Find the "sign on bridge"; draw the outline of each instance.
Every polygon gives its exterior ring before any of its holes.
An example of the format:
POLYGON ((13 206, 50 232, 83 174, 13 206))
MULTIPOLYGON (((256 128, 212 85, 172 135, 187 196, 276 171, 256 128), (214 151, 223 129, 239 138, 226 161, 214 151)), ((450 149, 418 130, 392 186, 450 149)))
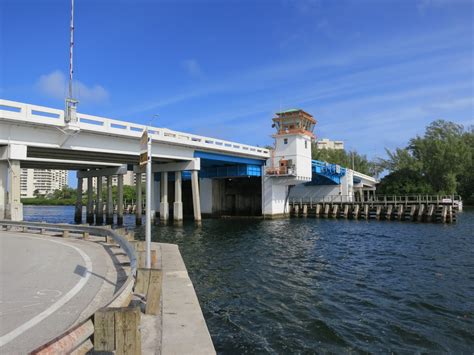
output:
POLYGON ((140 140, 140 157, 139 162, 140 166, 144 166, 147 164, 148 160, 148 131, 146 130, 145 129, 140 140))

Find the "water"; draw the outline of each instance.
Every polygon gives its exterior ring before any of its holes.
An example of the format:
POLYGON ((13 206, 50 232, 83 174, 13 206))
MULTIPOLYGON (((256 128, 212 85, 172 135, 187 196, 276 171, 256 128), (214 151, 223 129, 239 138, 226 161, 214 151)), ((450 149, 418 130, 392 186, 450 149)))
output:
MULTIPOLYGON (((196 229, 193 224, 186 224, 182 227, 155 227, 153 233, 153 240, 178 244, 195 287, 214 343, 219 353, 257 353, 374 352, 436 352, 471 353, 474 348, 474 209, 458 215, 458 223, 453 225, 425 224, 401 222, 352 221, 325 219, 258 220, 204 220, 202 228, 196 229)), ((73 207, 25 207, 25 219, 70 222, 73 217, 73 207)), ((143 228, 139 228, 138 235, 143 235, 143 228)), ((132 215, 126 222, 134 222, 132 215)))

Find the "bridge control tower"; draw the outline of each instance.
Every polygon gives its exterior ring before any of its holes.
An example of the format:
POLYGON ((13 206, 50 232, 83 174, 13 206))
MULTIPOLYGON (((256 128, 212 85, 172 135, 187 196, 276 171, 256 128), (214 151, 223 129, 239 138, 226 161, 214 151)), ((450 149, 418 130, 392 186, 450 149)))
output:
POLYGON ((276 113, 276 117, 273 118, 273 123, 272 127, 276 128, 276 132, 273 136, 275 140, 275 146, 271 153, 271 157, 267 160, 264 178, 262 203, 263 207, 263 214, 266 216, 274 216, 283 215, 287 213, 288 198, 290 187, 299 184, 312 181, 312 173, 311 143, 315 136, 313 132, 316 122, 312 115, 300 109, 292 109, 285 111, 276 113))
POLYGON ((287 182, 290 178, 294 183, 310 181, 312 177, 311 166, 311 141, 315 138, 313 131, 316 121, 310 114, 300 109, 292 109, 285 111, 276 113, 272 127, 276 128, 277 133, 273 135, 275 142, 275 146, 270 160, 267 164, 266 175, 274 177, 284 177, 287 182))

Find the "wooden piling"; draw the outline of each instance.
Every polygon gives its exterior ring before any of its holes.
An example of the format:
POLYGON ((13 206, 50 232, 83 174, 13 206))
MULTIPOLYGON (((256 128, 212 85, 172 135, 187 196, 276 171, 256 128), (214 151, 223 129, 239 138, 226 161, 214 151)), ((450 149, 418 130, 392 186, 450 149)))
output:
POLYGON ((355 204, 353 207, 352 215, 353 219, 358 219, 359 217, 360 206, 359 204, 355 204))
POLYGON ((417 215, 417 220, 418 222, 422 222, 425 210, 425 204, 420 204, 417 215))
POLYGON ((141 340, 139 326, 140 328, 140 320, 141 316, 139 307, 132 307, 128 308, 123 308, 115 310, 115 337, 116 355, 132 355, 141 354, 141 340))
POLYGON ((115 309, 111 308, 102 308, 97 311, 94 315, 94 351, 115 351, 115 309))
POLYGON ((147 314, 158 315, 160 312, 160 305, 162 285, 162 271, 157 269, 150 269, 150 275, 149 284, 146 296, 146 302, 145 313, 147 314))
POLYGON ((327 218, 329 215, 330 205, 328 204, 324 204, 323 209, 324 207, 323 217, 327 218))
POLYGON ((307 217, 308 213, 308 207, 305 203, 305 205, 303 205, 302 213, 303 217, 307 217))

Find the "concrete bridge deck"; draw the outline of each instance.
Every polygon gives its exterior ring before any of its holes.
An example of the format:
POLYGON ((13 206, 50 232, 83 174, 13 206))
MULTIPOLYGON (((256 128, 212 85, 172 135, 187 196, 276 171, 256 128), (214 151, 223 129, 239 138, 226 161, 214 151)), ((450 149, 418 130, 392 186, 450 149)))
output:
POLYGON ((110 247, 99 243, 69 238, 58 238, 30 233, 21 233, 0 231, 0 353, 4 354, 17 353, 21 354, 26 353, 49 341, 92 314, 95 310, 106 305, 118 290, 125 280, 125 272, 120 266, 110 247))

